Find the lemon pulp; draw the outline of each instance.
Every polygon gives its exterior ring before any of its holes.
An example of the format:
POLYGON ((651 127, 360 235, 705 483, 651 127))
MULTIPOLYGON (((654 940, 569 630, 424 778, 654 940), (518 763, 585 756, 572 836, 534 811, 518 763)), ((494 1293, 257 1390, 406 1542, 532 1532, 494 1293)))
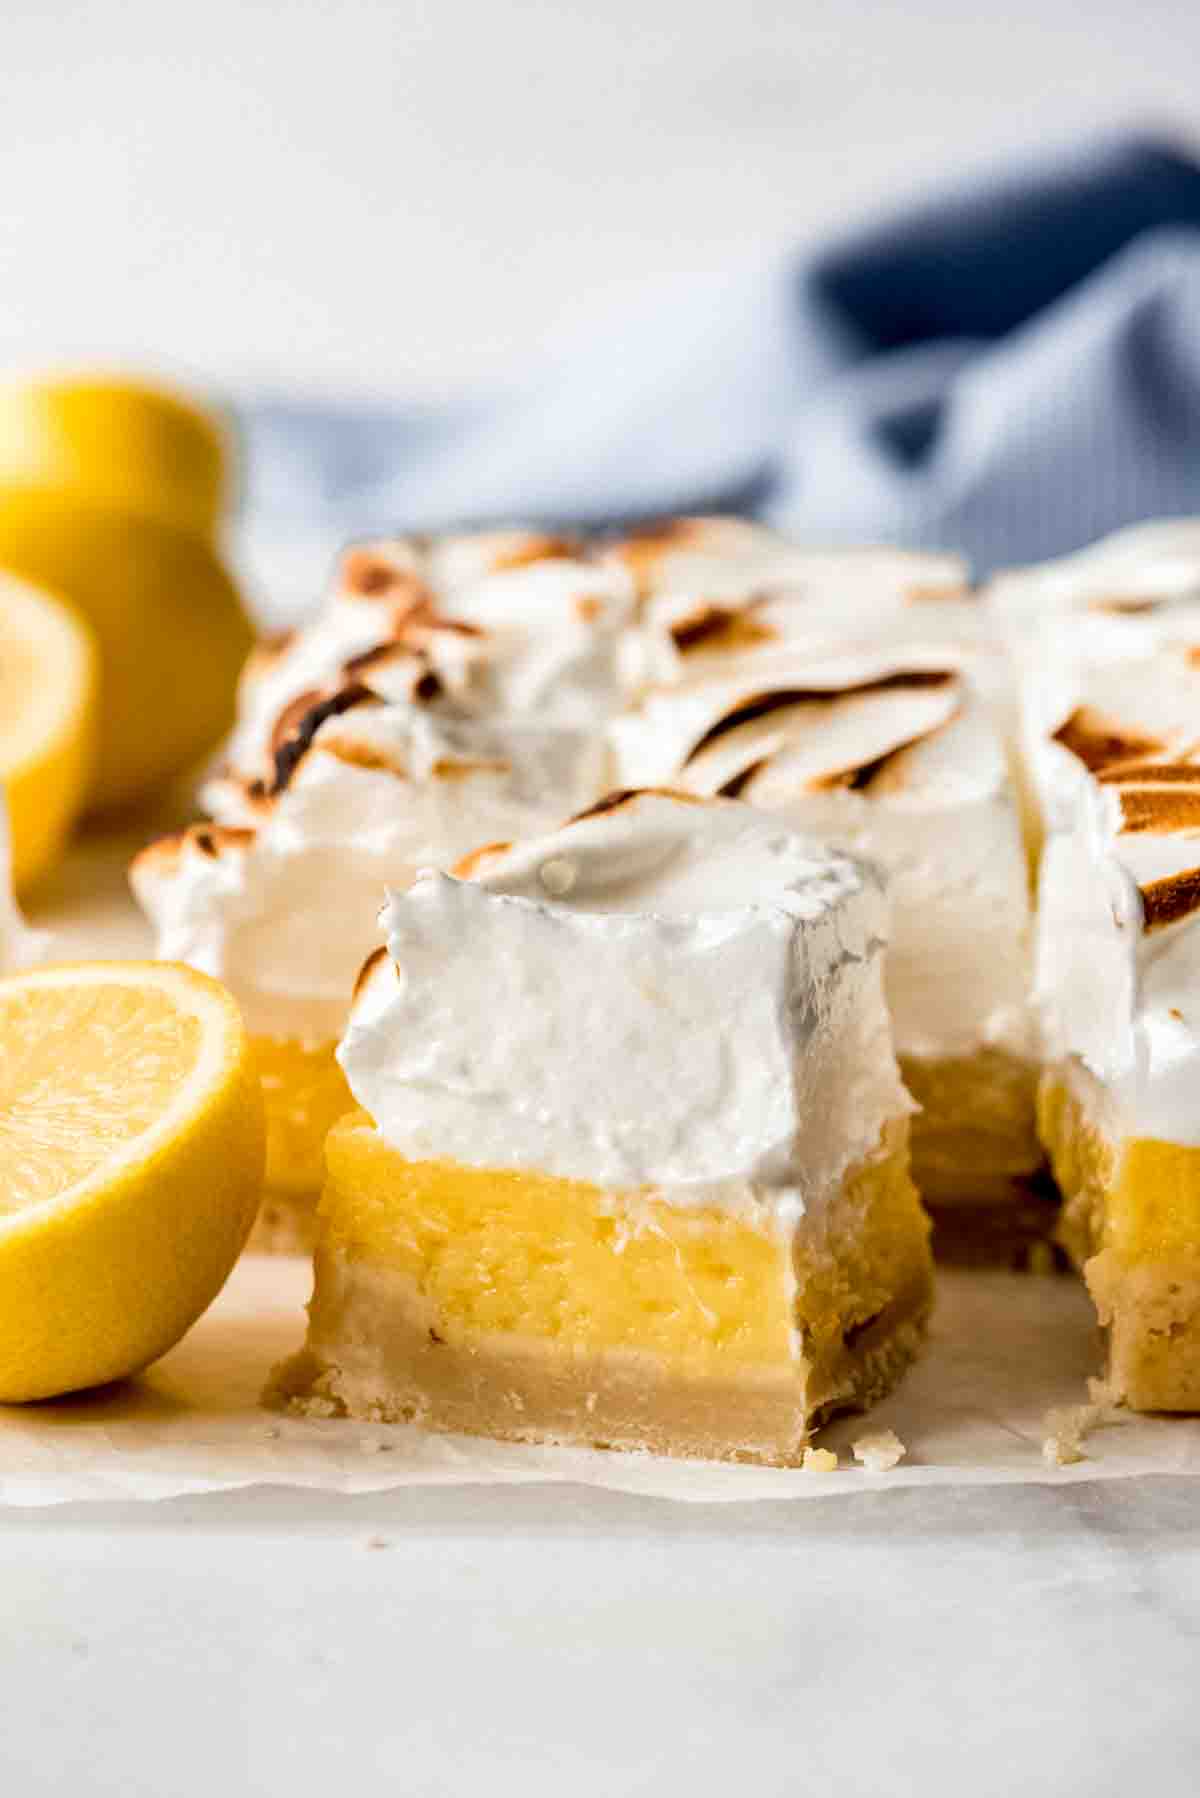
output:
POLYGON ((8 1213, 55 1198, 116 1161, 161 1119, 173 1088, 194 1070, 201 1047, 201 1026, 196 1018, 181 1015, 167 993, 135 987, 86 985, 55 989, 52 1025, 48 1030, 44 987, 15 992, 0 1008, 0 1028, 6 1051, 0 1069, 0 1164, 5 1172, 0 1211, 8 1213), (64 1065, 64 1038, 69 1038, 69 1066, 64 1065))
POLYGON ((250 1231, 261 1193, 265 1135, 261 1098, 244 1027, 231 995, 209 978, 172 963, 99 963, 41 969, 0 981, 0 1402, 17 1402, 60 1394, 128 1375, 162 1354, 178 1340, 218 1293, 250 1231))

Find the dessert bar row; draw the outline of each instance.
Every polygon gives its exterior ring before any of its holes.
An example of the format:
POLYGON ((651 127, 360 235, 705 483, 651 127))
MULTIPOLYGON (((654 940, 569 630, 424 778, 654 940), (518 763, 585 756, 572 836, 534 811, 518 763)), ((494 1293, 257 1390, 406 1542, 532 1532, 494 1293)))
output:
POLYGON ((823 1416, 882 1393, 917 1349, 932 1293, 925 1204, 980 1219, 1058 1180, 1060 1237, 1083 1270, 1108 1336, 1113 1395, 1146 1409, 1200 1408, 1200 844, 1200 523, 1143 526, 1074 557, 973 587, 955 558, 870 550, 812 552, 744 519, 698 517, 598 542, 514 529, 356 546, 312 624, 251 658, 226 763, 203 790, 208 820, 143 852, 131 876, 162 953, 226 981, 253 1030, 269 1117, 269 1190, 260 1229, 279 1246, 315 1240, 317 1277, 307 1349, 283 1378, 298 1402, 493 1434, 791 1462, 823 1416))

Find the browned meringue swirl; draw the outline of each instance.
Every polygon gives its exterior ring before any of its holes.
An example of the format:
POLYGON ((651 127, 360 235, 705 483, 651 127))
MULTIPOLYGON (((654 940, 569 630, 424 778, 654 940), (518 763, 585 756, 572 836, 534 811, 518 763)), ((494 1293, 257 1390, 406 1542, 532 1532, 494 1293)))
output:
MULTIPOLYGON (((1109 749, 1117 759, 1092 770, 1099 784, 1115 789, 1119 810, 1118 836, 1200 836, 1200 763, 1183 759, 1155 760, 1151 753, 1134 760, 1129 752, 1133 742, 1144 748, 1153 741, 1101 719, 1099 728, 1083 733, 1092 754, 1109 749)), ((1200 907, 1200 866, 1186 868, 1139 885, 1145 930, 1149 933, 1185 919, 1200 907)))
POLYGON ((1133 762, 1164 752, 1167 746, 1162 740, 1127 726, 1092 707, 1077 706, 1053 734, 1053 738, 1079 760, 1093 774, 1119 764, 1133 762))

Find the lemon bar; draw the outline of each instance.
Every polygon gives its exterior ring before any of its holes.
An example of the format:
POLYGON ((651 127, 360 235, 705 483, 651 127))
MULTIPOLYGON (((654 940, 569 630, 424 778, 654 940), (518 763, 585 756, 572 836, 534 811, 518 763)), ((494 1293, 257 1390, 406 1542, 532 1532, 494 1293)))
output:
POLYGON ((1045 676, 1027 694, 1029 745, 1047 832, 1042 862, 1037 989, 1046 1021, 1046 1065, 1039 1104, 1041 1130, 1063 1195, 1062 1240, 1084 1275, 1106 1336, 1112 1396, 1140 1410, 1200 1410, 1200 770, 1195 720, 1200 716, 1200 659, 1181 615, 1164 619, 1136 617, 1089 619, 1046 636, 1045 676))
POLYGON ((1200 518, 1157 519, 1123 529, 1064 557, 998 573, 987 583, 982 602, 1001 634, 1039 628, 1047 618, 1090 614, 1133 617, 1159 616, 1178 607, 1186 608, 1200 603, 1200 518))
POLYGON ((156 927, 158 954, 220 977, 238 998, 247 1021, 268 1117, 267 1187, 255 1246, 308 1249, 327 1129, 353 1103, 335 1055, 361 961, 381 940, 377 923, 388 886, 404 886, 422 864, 444 865, 482 837, 537 827, 593 796, 600 782, 599 747, 590 735, 562 727, 432 717, 418 706, 388 703, 361 682, 349 682, 307 707, 286 712, 276 736, 274 780, 242 786, 242 825, 203 824, 151 846, 138 857, 130 874, 135 893, 156 927))
POLYGON ((891 918, 885 985, 901 1069, 918 1105, 912 1133, 913 1174, 925 1200, 938 1206, 1016 1204, 1044 1160, 1035 1129, 1036 1037, 1032 1007, 1032 917, 1020 804, 999 727, 967 646, 939 643, 871 647, 827 638, 734 656, 726 669, 710 656, 704 675, 653 688, 612 726, 618 775, 624 782, 666 782, 695 794, 736 796, 784 822, 879 862, 888 871, 891 918))
POLYGON ((598 727, 625 701, 636 600, 633 576, 617 563, 600 564, 580 541, 527 528, 389 539, 352 545, 338 563, 330 593, 306 627, 261 644, 248 660, 239 686, 237 722, 226 753, 227 772, 206 787, 205 806, 221 823, 244 823, 244 789, 273 779, 278 722, 353 681, 363 681, 382 697, 453 717, 515 718, 581 729, 598 727))
POLYGON ((931 1300, 927 1224, 907 1169, 908 1103, 892 1052, 880 976, 886 912, 877 874, 741 804, 650 792, 616 794, 548 836, 475 854, 454 875, 427 871, 387 906, 387 947, 366 966, 339 1057, 360 1109, 330 1132, 307 1346, 279 1379, 296 1404, 520 1441, 597 1444, 685 1455, 793 1464, 823 1417, 881 1396, 917 1351, 931 1300))

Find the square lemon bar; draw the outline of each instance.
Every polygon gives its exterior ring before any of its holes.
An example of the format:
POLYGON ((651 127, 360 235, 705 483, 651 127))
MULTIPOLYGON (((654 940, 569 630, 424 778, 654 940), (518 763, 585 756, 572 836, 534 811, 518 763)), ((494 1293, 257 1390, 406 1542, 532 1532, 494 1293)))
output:
POLYGON ((272 782, 279 724, 357 679, 388 700, 415 700, 438 715, 513 718, 580 729, 599 727, 624 702, 631 671, 630 641, 636 605, 632 576, 618 564, 599 565, 580 542, 529 530, 514 529, 380 540, 352 545, 341 557, 328 593, 306 626, 263 643, 248 659, 239 684, 237 721, 226 751, 227 770, 205 787, 205 806, 222 824, 244 823, 245 806, 272 782))
POLYGON ((643 791, 615 794, 547 836, 477 852, 453 874, 425 871, 386 908, 387 948, 365 966, 339 1058, 360 1107, 330 1133, 307 1346, 278 1378, 297 1405, 522 1441, 597 1444, 686 1455, 792 1464, 826 1415, 880 1397, 918 1350, 932 1298, 927 1223, 908 1173, 908 1102, 892 1051, 880 976, 887 908, 876 872, 739 803, 643 791))
POLYGON ((247 803, 247 824, 201 824, 151 846, 138 857, 130 874, 135 893, 156 927, 157 953, 223 979, 238 1000, 250 1030, 268 1125, 266 1193, 254 1246, 285 1251, 309 1248, 327 1130, 353 1103, 335 1054, 363 958, 381 942, 378 919, 388 885, 402 887, 422 865, 450 863, 483 835, 543 828, 568 805, 586 803, 599 790, 602 761, 594 736, 564 727, 435 716, 415 704, 389 704, 360 683, 349 682, 294 714, 277 742, 275 778, 247 803))
POLYGON ((912 1127, 913 1173, 924 1199, 939 1206, 1017 1206, 1044 1160, 1034 1125, 1038 1051, 1031 999, 1033 922, 1020 802, 991 698, 977 673, 978 653, 947 641, 890 646, 827 638, 705 658, 703 675, 656 687, 611 727, 617 777, 626 784, 665 783, 703 796, 731 795, 771 813, 778 826, 806 831, 880 864, 887 871, 891 914, 884 982, 904 1081, 921 1107, 912 1127))
POLYGON ((1088 618, 1042 634, 1041 676, 1028 689, 1026 743, 1046 828, 1040 887, 1038 991, 1045 1019, 1047 1063, 1040 1096, 1040 1126, 1064 1198, 1061 1238, 1083 1273, 1106 1335, 1112 1397, 1141 1410, 1200 1411, 1200 616, 1191 636, 1179 611, 1165 617, 1088 618))
POLYGON ((134 864, 133 888, 158 929, 158 954, 184 960, 225 980, 239 998, 252 1030, 268 1120, 267 1189, 255 1243, 262 1248, 308 1246, 327 1130, 351 1101, 334 1053, 361 960, 378 942, 377 919, 387 885, 400 886, 424 863, 443 865, 486 836, 543 828, 605 787, 603 725, 623 701, 635 598, 632 577, 618 565, 597 565, 578 540, 520 528, 389 539, 351 546, 341 558, 325 600, 305 627, 259 647, 248 660, 239 686, 238 716, 222 769, 205 783, 201 799, 213 822, 151 849, 134 864))

